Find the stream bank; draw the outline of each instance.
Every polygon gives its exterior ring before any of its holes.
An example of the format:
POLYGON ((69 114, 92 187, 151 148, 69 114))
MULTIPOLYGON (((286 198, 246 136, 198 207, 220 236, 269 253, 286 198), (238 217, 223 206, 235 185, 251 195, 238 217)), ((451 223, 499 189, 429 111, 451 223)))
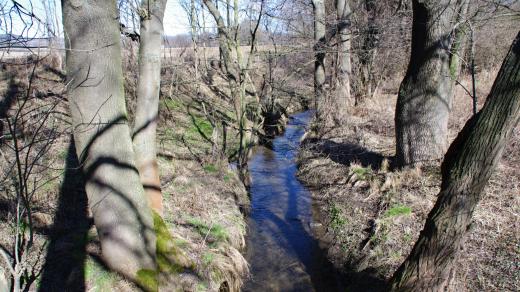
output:
MULTIPOLYGON (((298 177, 311 192, 318 221, 323 224, 323 235, 318 237, 327 251, 327 257, 341 273, 347 291, 372 291, 383 290, 385 283, 409 254, 437 197, 441 180, 439 167, 416 169, 395 170, 390 167, 395 145, 393 121, 396 95, 384 95, 351 110, 344 127, 331 128, 321 135, 308 134, 300 147, 298 159, 298 177)), ((465 246, 455 267, 455 279, 450 287, 450 291, 518 291, 518 273, 517 264, 520 260, 518 251, 519 233, 518 207, 520 198, 517 191, 520 185, 519 148, 520 129, 516 129, 505 151, 508 155, 504 156, 486 188, 486 193, 475 211, 473 227, 467 236, 465 246)), ((451 140, 457 134, 471 114, 471 102, 461 93, 455 96, 449 133, 451 140)))

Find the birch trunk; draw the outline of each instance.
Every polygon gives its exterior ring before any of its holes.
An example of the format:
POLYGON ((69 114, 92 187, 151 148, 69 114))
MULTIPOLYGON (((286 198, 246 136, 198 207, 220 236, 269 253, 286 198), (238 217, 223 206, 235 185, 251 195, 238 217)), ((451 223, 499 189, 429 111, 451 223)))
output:
POLYGON ((464 238, 470 228, 473 213, 483 194, 484 187, 499 161, 507 141, 520 118, 520 32, 506 57, 484 106, 480 112, 468 121, 448 150, 442 166, 442 183, 440 192, 436 203, 429 215, 419 238, 410 254, 394 275, 391 281, 392 291, 439 291, 452 290, 448 285, 453 274, 453 266, 458 253, 464 242, 464 238))
POLYGON ((101 244, 103 261, 112 269, 133 280, 137 280, 137 273, 144 269, 155 269, 155 235, 153 231, 153 221, 135 163, 135 158, 128 124, 124 94, 119 25, 117 21, 118 15, 115 0, 63 0, 62 6, 65 35, 68 94, 72 120, 74 138, 76 142, 78 156, 85 174, 87 197, 101 244))
POLYGON ((133 141, 136 157, 136 161, 140 176, 149 204, 153 210, 161 214, 163 210, 162 197, 159 173, 157 162, 156 137, 160 89, 161 57, 164 12, 167 0, 142 0, 141 7, 140 42, 139 55, 139 76, 137 88, 137 103, 135 121, 133 132, 133 141))

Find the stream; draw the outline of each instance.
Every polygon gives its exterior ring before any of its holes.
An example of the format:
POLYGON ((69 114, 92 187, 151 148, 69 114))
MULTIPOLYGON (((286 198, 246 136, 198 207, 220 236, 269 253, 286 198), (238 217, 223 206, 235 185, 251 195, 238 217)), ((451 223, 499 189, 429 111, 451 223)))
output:
POLYGON ((275 138, 271 149, 261 146, 256 147, 249 162, 249 169, 252 180, 250 187, 251 205, 252 209, 248 222, 248 234, 246 258, 250 264, 251 278, 244 284, 243 291, 339 291, 333 270, 320 249, 317 240, 313 237, 311 228, 312 218, 311 194, 296 178, 297 167, 295 160, 302 135, 313 114, 312 110, 290 116, 291 117, 284 134, 275 138))

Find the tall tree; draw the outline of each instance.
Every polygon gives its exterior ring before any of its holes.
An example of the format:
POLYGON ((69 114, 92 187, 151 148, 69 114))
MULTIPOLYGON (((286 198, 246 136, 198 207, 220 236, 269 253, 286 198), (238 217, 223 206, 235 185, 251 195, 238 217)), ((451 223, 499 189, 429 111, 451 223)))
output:
POLYGON ((449 283, 453 273, 453 265, 459 251, 464 242, 464 237, 470 227, 473 213, 482 196, 484 187, 502 155, 503 150, 509 137, 520 119, 520 32, 519 32, 504 61, 484 106, 480 112, 468 121, 448 150, 442 165, 442 180, 441 189, 436 203, 429 215, 419 238, 410 254, 391 279, 392 291, 443 291, 449 283))
POLYGON ((400 86, 396 108, 395 122, 396 134, 396 158, 398 166, 413 165, 434 160, 440 159, 445 152, 447 145, 447 134, 448 120, 452 102, 451 97, 450 56, 451 36, 455 6, 451 0, 413 0, 413 16, 411 56, 406 74, 400 86))
POLYGON ((135 162, 135 157, 128 122, 124 96, 119 24, 116 0, 63 0, 62 5, 66 50, 67 87, 72 120, 74 139, 76 143, 77 151, 85 176, 88 201, 101 244, 102 258, 107 265, 130 279, 136 279, 138 272, 144 269, 155 269, 155 235, 152 214, 148 205, 135 162))
POLYGON ((350 79, 352 70, 351 61, 351 37, 350 24, 351 26, 350 17, 352 12, 349 5, 348 0, 336 0, 337 24, 338 54, 338 61, 337 80, 335 101, 335 120, 340 121, 346 114, 346 110, 349 105, 352 104, 351 99, 350 79))
POLYGON ((314 19, 314 49, 315 55, 314 78, 315 102, 316 113, 319 118, 322 113, 323 100, 325 102, 325 93, 324 89, 325 79, 325 66, 324 68, 325 59, 326 31, 325 4, 324 0, 312 0, 314 19))
POLYGON ((159 173, 156 156, 156 133, 159 103, 161 63, 161 53, 163 29, 163 18, 167 0, 143 0, 141 4, 140 16, 139 78, 137 88, 137 104, 135 116, 135 123, 133 131, 133 141, 137 165, 143 186, 150 205, 157 213, 162 214, 162 197, 159 173))

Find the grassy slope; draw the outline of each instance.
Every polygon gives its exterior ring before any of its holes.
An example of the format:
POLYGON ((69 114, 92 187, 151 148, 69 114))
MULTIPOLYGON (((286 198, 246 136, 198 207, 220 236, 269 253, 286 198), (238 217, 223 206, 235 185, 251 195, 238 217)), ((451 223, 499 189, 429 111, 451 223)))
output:
MULTIPOLYGON (((228 126, 226 155, 213 154, 212 148, 222 149, 222 136, 214 148, 211 142, 213 127, 205 113, 218 108, 214 115, 232 121, 233 117, 231 103, 215 95, 207 85, 197 86, 188 67, 172 71, 164 70, 161 91, 160 118, 157 141, 159 145, 159 164, 165 204, 164 226, 158 230, 160 241, 158 247, 163 251, 162 272, 159 278, 161 290, 217 291, 221 286, 237 290, 248 271, 247 263, 239 251, 244 247, 246 224, 241 210, 248 210, 249 202, 246 191, 224 156, 231 155, 236 148, 236 131, 228 126)), ((133 286, 107 271, 94 260, 99 251, 96 233, 85 207, 86 202, 78 199, 85 196, 80 186, 64 180, 66 172, 64 168, 70 136, 70 130, 67 105, 64 99, 64 83, 57 74, 38 66, 28 104, 31 109, 47 104, 59 103, 45 129, 58 128, 59 135, 40 161, 45 165, 35 175, 39 181, 32 203, 35 214, 37 228, 34 247, 30 254, 30 265, 40 272, 45 264, 54 280, 45 283, 49 287, 77 286, 85 282, 88 291, 105 291, 109 289, 124 291, 136 290, 133 286), (79 260, 73 264, 66 259, 70 258, 79 260)), ((0 243, 9 248, 13 243, 12 217, 15 209, 13 192, 7 192, 12 186, 7 176, 2 182, 0 229, 0 243)), ((20 65, 6 68, 0 82, 2 93, 6 92, 13 72, 19 91, 18 98, 24 97, 28 87, 27 77, 31 71, 30 66, 20 65)), ((2 178, 8 174, 8 166, 13 160, 13 154, 4 143, 2 147, 2 178)), ((127 98, 131 108, 136 78, 127 67, 127 98)), ((42 274, 34 283, 34 288, 41 284, 42 278, 42 274)), ((30 129, 24 129, 25 133, 30 136, 30 129)), ((13 114, 15 103, 9 114, 13 114)))
MULTIPOLYGON (((389 169, 387 159, 394 154, 394 134, 393 121, 395 94, 383 94, 352 111, 346 126, 332 129, 321 137, 308 137, 299 158, 299 178, 313 190, 313 195, 318 205, 316 209, 323 224, 322 240, 328 247, 328 254, 337 267, 346 273, 347 284, 353 289, 373 288, 389 278, 410 251, 434 202, 439 189, 440 179, 439 169, 393 171, 389 169)), ((501 163, 486 188, 486 195, 476 210, 473 228, 468 235, 466 245, 457 264, 454 291, 465 289, 472 291, 518 291, 520 281, 518 270, 520 259, 520 221, 518 216, 520 209, 520 168, 520 130, 518 126, 508 145, 501 163)), ((471 114, 471 99, 458 88, 450 125, 450 138, 453 139, 471 114)), ((478 76, 481 81, 479 96, 485 96, 493 77, 478 76)))

